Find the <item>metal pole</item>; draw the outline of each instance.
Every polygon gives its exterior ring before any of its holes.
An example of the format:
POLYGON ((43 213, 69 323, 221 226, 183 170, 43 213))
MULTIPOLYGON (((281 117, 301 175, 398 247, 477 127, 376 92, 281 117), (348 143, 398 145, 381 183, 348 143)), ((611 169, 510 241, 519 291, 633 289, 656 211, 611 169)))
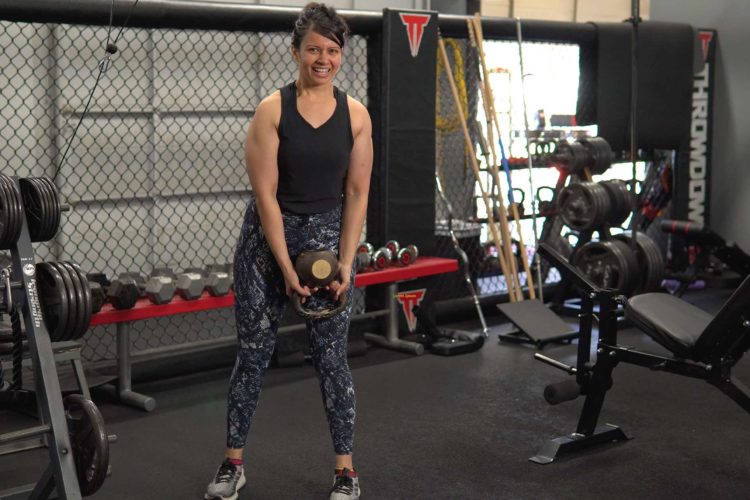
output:
POLYGON ((154 398, 132 391, 131 381, 132 379, 130 353, 130 328, 131 326, 129 322, 117 323, 117 359, 118 373, 117 390, 120 400, 124 403, 149 412, 155 409, 156 403, 154 398))
MULTIPOLYGON (((521 74, 523 113, 527 154, 527 160, 529 176, 529 182, 530 192, 534 194, 533 173, 533 162, 529 139, 529 127, 527 109, 525 80, 526 76, 525 72, 522 45, 523 38, 522 36, 521 19, 516 16, 516 29, 520 68, 521 74)), ((535 252, 534 261, 536 267, 538 292, 540 301, 544 302, 543 293, 543 283, 541 269, 541 261, 536 250, 535 252)), ((535 249, 538 249, 537 213, 538 209, 534 199, 532 199, 532 226, 534 234, 534 239, 535 249)))
POLYGON ((637 162, 637 99, 638 95, 637 91, 638 81, 638 27, 640 20, 639 8, 640 0, 631 0, 631 20, 633 27, 631 31, 631 95, 630 118, 630 154, 632 165, 632 170, 631 191, 633 195, 633 200, 631 220, 631 232, 632 236, 631 245, 635 252, 637 249, 637 217, 638 203, 636 190, 637 162))

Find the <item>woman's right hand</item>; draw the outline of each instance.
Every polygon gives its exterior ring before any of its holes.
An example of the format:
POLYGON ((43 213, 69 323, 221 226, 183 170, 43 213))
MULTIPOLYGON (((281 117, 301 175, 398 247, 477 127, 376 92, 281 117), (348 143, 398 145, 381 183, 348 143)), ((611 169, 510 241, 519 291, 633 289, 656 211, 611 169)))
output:
POLYGON ((301 303, 304 303, 306 297, 309 297, 311 294, 311 289, 307 286, 302 286, 296 273, 290 273, 290 275, 284 275, 286 292, 287 296, 291 297, 293 292, 302 297, 301 303))

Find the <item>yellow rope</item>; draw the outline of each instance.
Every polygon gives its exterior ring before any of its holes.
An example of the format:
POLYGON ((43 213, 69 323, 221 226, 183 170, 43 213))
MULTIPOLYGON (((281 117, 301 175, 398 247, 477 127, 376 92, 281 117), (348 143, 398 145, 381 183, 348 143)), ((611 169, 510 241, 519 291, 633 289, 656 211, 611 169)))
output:
MULTIPOLYGON (((456 39, 445 39, 444 42, 453 49, 454 64, 453 71, 461 106, 466 116, 468 116, 468 98, 464 73, 464 62, 460 47, 456 39)), ((441 116, 441 87, 442 73, 445 69, 443 66, 442 58, 438 57, 436 76, 437 80, 436 111, 436 128, 440 131, 449 132, 461 129, 462 125, 457 111, 448 116, 441 116)), ((456 109, 452 106, 448 106, 451 110, 456 109)))
MULTIPOLYGON (((452 114, 446 115, 441 114, 441 99, 442 91, 441 82, 444 76, 443 73, 445 70, 442 58, 437 57, 436 84, 436 128, 438 135, 438 163, 442 158, 442 139, 439 134, 460 131, 462 128, 460 117, 454 105, 448 105, 447 109, 452 110, 452 114)), ((444 38, 444 43, 452 49, 454 62, 453 67, 453 75, 459 95, 460 104, 465 116, 468 116, 468 96, 464 74, 464 61, 459 42, 455 39, 444 38)), ((465 172, 469 172, 469 153, 463 145, 465 160, 465 172)))

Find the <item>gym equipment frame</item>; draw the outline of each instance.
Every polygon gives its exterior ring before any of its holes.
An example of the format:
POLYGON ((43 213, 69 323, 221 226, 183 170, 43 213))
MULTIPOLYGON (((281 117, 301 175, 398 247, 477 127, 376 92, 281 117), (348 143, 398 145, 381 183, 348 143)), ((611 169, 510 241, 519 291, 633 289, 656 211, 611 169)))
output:
POLYGON ((573 367, 537 353, 534 358, 576 376, 575 381, 569 380, 545 387, 545 398, 551 405, 586 395, 575 433, 548 441, 530 461, 547 465, 563 454, 582 450, 595 445, 620 441, 629 439, 619 427, 609 424, 596 427, 606 394, 612 385, 612 372, 619 362, 623 362, 646 367, 653 371, 662 371, 704 380, 720 390, 750 413, 750 390, 731 374, 732 368, 750 347, 750 277, 745 279, 721 308, 717 315, 713 316, 674 296, 662 293, 647 293, 633 297, 628 300, 612 291, 598 288, 577 270, 562 256, 551 247, 542 243, 539 249, 561 272, 566 280, 571 280, 582 292, 582 302, 577 364, 573 367), (624 315, 657 342, 672 353, 671 357, 640 351, 618 344, 617 337, 618 305, 624 305, 624 315), (598 315, 599 333, 596 361, 591 360, 590 351, 595 303, 599 305, 598 315))

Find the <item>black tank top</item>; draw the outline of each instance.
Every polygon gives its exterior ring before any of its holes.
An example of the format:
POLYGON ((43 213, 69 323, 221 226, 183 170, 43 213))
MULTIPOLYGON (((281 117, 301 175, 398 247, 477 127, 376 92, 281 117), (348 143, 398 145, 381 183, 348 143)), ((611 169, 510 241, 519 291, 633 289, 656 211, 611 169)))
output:
POLYGON ((334 208, 341 203, 346 175, 353 143, 348 104, 346 94, 334 87, 334 94, 336 105, 333 115, 318 128, 313 128, 300 114, 297 109, 297 95, 295 82, 281 88, 281 116, 278 131, 280 141, 277 158, 279 173, 277 192, 277 199, 282 210, 305 214, 325 212, 334 208))

